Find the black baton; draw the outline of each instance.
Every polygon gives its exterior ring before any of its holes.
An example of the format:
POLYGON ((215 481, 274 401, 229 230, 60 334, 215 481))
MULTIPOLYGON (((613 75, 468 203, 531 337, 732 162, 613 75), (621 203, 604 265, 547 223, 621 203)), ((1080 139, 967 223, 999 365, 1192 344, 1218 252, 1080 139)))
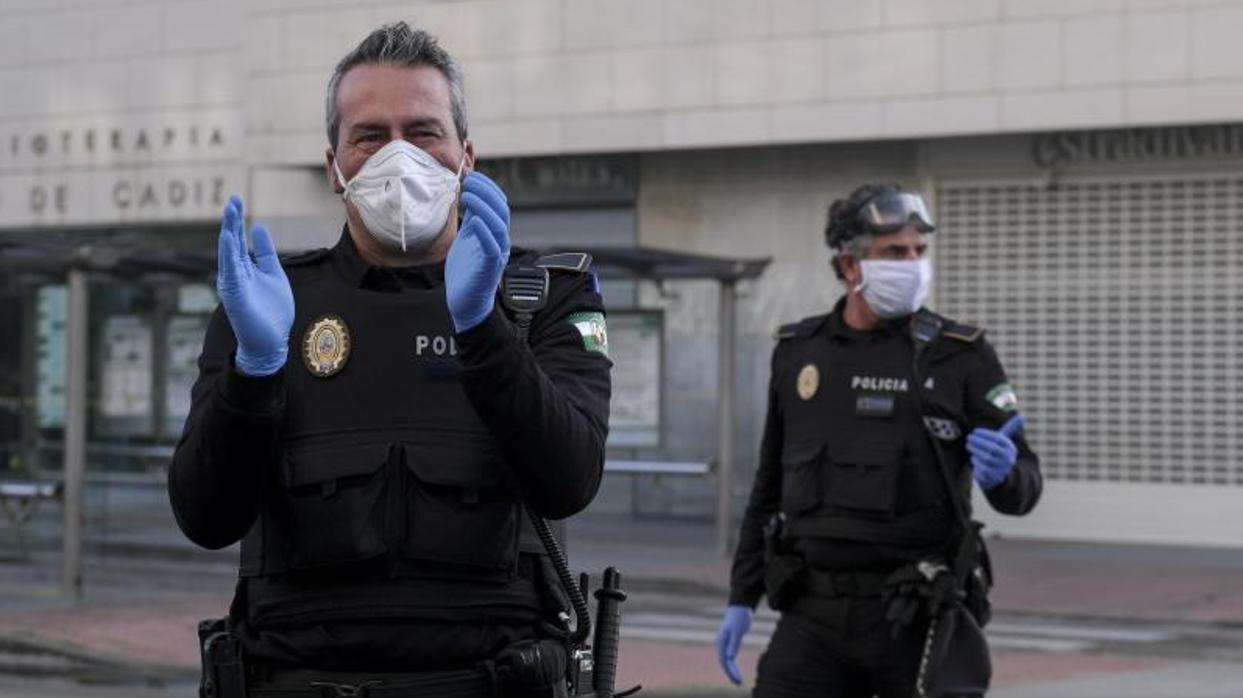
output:
POLYGON ((620 604, 626 599, 626 595, 620 588, 620 574, 616 568, 609 567, 604 571, 602 587, 594 593, 598 603, 594 645, 593 649, 595 662, 593 682, 596 698, 613 698, 614 694, 619 646, 620 614, 620 604))

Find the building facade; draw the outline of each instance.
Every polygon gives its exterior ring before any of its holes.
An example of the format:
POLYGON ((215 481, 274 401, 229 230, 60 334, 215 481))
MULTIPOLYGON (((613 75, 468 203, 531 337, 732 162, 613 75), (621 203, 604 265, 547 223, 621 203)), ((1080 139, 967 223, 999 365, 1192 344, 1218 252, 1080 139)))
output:
MULTIPOLYGON (((754 471, 775 324, 827 311, 841 290, 832 277, 821 233, 828 203, 865 180, 896 180, 925 192, 937 214, 935 310, 985 325, 1012 377, 1048 476, 1046 498, 1036 514, 1020 521, 985 515, 992 529, 1009 535, 1243 546, 1243 414, 1243 285, 1233 278, 1243 264, 1243 44, 1243 1, 1215 0, 455 0, 401 2, 278 0, 7 0, 0 5, 0 240, 73 239, 114 248, 214 249, 219 211, 230 192, 239 192, 286 252, 334 243, 342 216, 324 171, 324 90, 334 63, 374 26, 400 18, 433 32, 464 66, 471 137, 485 167, 512 192, 515 243, 539 247, 634 246, 774 260, 762 278, 740 288, 735 492, 741 502, 754 471)), ((103 470, 155 472, 183 417, 197 339, 214 302, 209 279, 96 277, 92 287, 92 450, 103 470)), ((708 283, 616 283, 605 287, 611 308, 660 310, 660 384, 655 404, 622 412, 657 426, 656 440, 613 444, 618 455, 700 461, 714 458, 717 290, 708 283)), ((56 467, 58 348, 64 290, 55 278, 2 270, 0 324, 13 340, 1 353, 8 467, 56 467)), ((657 513, 707 515, 715 503, 709 478, 640 482, 643 508, 657 513)))

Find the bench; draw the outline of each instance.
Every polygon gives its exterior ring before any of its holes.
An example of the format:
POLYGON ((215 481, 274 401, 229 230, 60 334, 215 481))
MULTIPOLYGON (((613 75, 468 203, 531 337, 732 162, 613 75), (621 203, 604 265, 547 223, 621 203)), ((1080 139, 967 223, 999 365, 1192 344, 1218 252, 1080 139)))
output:
POLYGON ((607 460, 604 469, 606 473, 666 475, 705 475, 712 470, 713 464, 708 462, 681 462, 634 460, 607 460))
MULTIPOLYGON (((711 472, 716 464, 709 462, 659 461, 655 460, 606 460, 604 467, 604 474, 670 476, 703 476, 711 472)), ((631 514, 636 517, 640 514, 639 507, 639 477, 631 477, 631 514)))
POLYGON ((41 503, 47 500, 59 500, 63 494, 63 484, 59 481, 35 480, 0 481, 0 510, 3 510, 5 517, 14 527, 16 532, 20 557, 25 560, 29 554, 25 531, 25 526, 37 512, 41 503))

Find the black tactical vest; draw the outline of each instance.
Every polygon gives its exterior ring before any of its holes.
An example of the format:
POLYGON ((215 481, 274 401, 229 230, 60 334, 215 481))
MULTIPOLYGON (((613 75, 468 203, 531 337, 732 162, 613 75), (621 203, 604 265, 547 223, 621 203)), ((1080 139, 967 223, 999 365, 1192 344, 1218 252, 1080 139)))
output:
POLYGON ((327 269, 314 270, 294 287, 296 313, 284 375, 287 397, 280 470, 259 521, 242 542, 241 577, 289 579, 350 578, 350 569, 382 570, 391 593, 401 595, 401 578, 461 579, 464 604, 477 589, 499 589, 516 580, 519 552, 544 553, 529 525, 515 487, 491 437, 474 412, 458 382, 453 329, 442 287, 387 294, 350 287, 327 269), (320 378, 307 366, 305 342, 317 339, 311 328, 334 315, 348 331, 348 355, 338 374, 320 378))
MULTIPOLYGON (((781 510, 787 514, 790 535, 907 547, 935 547, 946 543, 953 520, 939 471, 914 391, 918 389, 912 371, 914 344, 904 332, 880 332, 852 341, 834 341, 821 323, 805 323, 782 340, 778 394, 783 429, 781 510)), ((969 489, 969 475, 962 447, 947 442, 942 450, 951 471, 966 476, 965 485, 969 489)))

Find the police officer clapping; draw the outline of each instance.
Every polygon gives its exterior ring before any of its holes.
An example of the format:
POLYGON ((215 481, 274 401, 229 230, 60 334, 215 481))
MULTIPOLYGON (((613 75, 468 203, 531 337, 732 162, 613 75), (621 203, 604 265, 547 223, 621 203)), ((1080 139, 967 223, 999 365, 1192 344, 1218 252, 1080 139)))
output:
POLYGON ((218 290, 222 301, 205 338, 189 417, 169 473, 169 493, 178 522, 189 539, 211 549, 241 541, 240 576, 227 622, 207 626, 205 691, 215 696, 552 696, 565 694, 566 603, 542 541, 526 512, 558 520, 585 508, 597 490, 602 472, 610 387, 602 302, 585 254, 541 257, 510 247, 508 201, 500 187, 475 169, 474 145, 468 138, 460 67, 429 35, 398 22, 372 32, 338 64, 327 89, 325 178, 342 202, 345 224, 336 246, 281 260, 266 228, 255 225, 248 245, 241 200, 233 198, 225 209, 219 241, 218 290), (516 317, 497 295, 503 277, 518 266, 544 289, 543 307, 516 317), (216 657, 223 638, 236 639, 235 657, 216 657))

